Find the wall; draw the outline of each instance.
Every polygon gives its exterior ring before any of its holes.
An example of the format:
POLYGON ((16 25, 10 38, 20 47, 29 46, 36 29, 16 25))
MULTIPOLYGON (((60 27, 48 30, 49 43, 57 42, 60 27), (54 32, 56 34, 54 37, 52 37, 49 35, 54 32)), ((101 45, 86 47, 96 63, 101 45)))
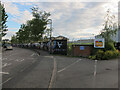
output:
POLYGON ((86 57, 90 56, 91 52, 91 50, 95 47, 93 45, 72 45, 72 55, 75 56, 79 56, 86 57), (84 50, 80 50, 80 47, 83 46, 84 46, 84 50))

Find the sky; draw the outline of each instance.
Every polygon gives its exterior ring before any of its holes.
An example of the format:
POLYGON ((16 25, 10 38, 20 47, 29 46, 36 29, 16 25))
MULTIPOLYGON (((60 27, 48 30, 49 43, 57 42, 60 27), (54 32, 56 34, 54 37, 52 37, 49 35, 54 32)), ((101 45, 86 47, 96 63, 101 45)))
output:
POLYGON ((71 40, 88 39, 92 38, 96 35, 98 35, 103 28, 104 18, 106 16, 106 12, 109 8, 112 14, 116 16, 116 18, 115 22, 117 22, 118 12, 118 3, 116 2, 3 2, 5 9, 8 15, 7 26, 8 26, 8 30, 7 34, 4 38, 10 39, 12 35, 16 35, 15 34, 19 29, 21 24, 26 23, 27 20, 31 20, 33 18, 30 7, 31 8, 34 6, 38 6, 39 8, 39 10, 49 12, 51 13, 51 16, 48 18, 52 19, 52 23, 53 29, 52 36, 57 36, 61 35, 66 37, 70 39, 71 40))

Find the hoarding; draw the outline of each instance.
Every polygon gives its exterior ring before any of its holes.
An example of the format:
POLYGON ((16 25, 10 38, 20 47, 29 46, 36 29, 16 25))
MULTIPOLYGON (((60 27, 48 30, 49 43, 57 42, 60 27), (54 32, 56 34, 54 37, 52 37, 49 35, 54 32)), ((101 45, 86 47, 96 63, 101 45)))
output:
POLYGON ((105 46, 105 42, 104 38, 100 39, 95 39, 94 42, 94 48, 104 48, 105 46))

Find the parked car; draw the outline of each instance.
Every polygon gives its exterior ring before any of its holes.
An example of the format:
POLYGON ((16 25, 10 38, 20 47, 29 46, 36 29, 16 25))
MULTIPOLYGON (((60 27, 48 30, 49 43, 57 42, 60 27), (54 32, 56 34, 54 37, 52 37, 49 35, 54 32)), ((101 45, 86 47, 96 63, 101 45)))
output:
POLYGON ((13 50, 13 48, 11 44, 6 44, 2 47, 5 48, 7 50, 13 50))

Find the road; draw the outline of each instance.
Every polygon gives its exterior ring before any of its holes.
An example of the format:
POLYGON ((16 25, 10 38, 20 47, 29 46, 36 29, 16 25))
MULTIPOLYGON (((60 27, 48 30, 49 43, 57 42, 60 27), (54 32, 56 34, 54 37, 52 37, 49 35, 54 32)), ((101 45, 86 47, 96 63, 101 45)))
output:
POLYGON ((19 48, 14 47, 13 50, 4 51, 2 55, 2 73, 1 71, 3 79, 1 84, 3 88, 117 88, 118 86, 118 60, 112 60, 106 61, 108 60, 102 61, 95 61, 84 58, 80 58, 70 57, 59 55, 52 55, 44 51, 40 50, 39 49, 40 55, 36 52, 32 50, 27 49, 19 48))

